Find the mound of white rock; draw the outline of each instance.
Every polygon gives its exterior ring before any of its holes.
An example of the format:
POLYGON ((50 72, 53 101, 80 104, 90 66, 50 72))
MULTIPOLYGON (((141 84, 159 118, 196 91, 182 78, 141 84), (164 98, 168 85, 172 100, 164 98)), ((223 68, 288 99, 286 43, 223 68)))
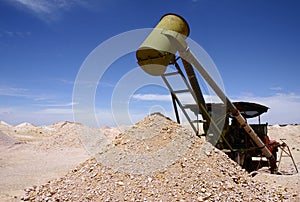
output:
POLYGON ((26 189, 22 201, 40 201, 280 201, 284 199, 291 199, 282 187, 272 186, 267 189, 264 184, 256 181, 244 170, 220 151, 208 143, 195 136, 180 125, 159 114, 152 114, 123 133, 119 134, 106 146, 106 150, 99 151, 96 159, 92 158, 81 164, 64 176, 40 186, 33 186, 26 189), (139 156, 150 157, 148 162, 142 161, 139 156), (160 167, 156 167, 158 162, 162 163, 160 167), (126 163, 130 165, 121 165, 126 163))

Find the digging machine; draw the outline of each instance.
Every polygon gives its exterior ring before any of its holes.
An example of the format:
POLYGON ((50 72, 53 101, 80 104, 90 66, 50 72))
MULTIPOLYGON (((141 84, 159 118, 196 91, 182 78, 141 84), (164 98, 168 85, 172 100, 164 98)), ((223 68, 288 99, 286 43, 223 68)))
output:
POLYGON ((156 26, 141 45, 136 52, 137 61, 140 67, 147 73, 153 76, 161 76, 170 92, 172 99, 177 122, 181 123, 178 108, 180 108, 182 113, 190 124, 191 127, 198 136, 205 136, 208 141, 224 152, 248 171, 252 171, 264 166, 269 166, 272 173, 277 172, 276 155, 279 146, 278 142, 270 140, 267 134, 267 124, 261 124, 259 119, 259 124, 248 124, 247 118, 259 117, 268 110, 268 107, 259 104, 247 102, 231 102, 217 83, 195 56, 189 48, 187 41, 190 31, 188 24, 181 16, 174 14, 167 14, 162 17, 156 26), (206 82, 219 98, 222 102, 214 103, 206 103, 205 99, 199 84, 199 74, 205 82, 206 82), (177 76, 186 87, 183 89, 175 89, 169 79, 177 76), (183 94, 189 94, 195 102, 191 103, 184 103, 180 97, 183 94), (192 113, 197 117, 194 121, 189 113, 192 113), (172 65, 172 72, 167 70, 172 65), (201 134, 199 126, 202 126, 201 134), (180 60, 183 68, 179 64, 180 60), (200 73, 196 73, 195 69, 200 73))

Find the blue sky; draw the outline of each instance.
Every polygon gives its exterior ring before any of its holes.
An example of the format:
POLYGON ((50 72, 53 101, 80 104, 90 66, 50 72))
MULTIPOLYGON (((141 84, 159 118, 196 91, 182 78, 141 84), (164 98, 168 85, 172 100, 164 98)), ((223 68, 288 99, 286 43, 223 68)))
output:
MULTIPOLYGON (((263 116, 263 120, 272 124, 283 123, 300 123, 300 84, 299 80, 300 70, 300 2, 296 0, 223 0, 175 0, 171 1, 103 0, 99 1, 93 0, 1 0, 0 8, 0 119, 11 124, 16 124, 27 121, 37 125, 48 124, 60 121, 73 121, 72 106, 78 104, 72 102, 73 87, 76 76, 82 64, 88 55, 101 43, 118 34, 135 29, 154 27, 161 16, 167 13, 176 13, 184 17, 189 23, 191 30, 190 37, 204 48, 214 61, 223 80, 227 95, 233 100, 253 101, 270 106, 269 113, 263 116)), ((133 53, 121 58, 114 63, 102 79, 97 89, 96 102, 96 112, 104 125, 113 125, 110 106, 112 93, 117 82, 125 74, 137 66, 135 57, 133 53)), ((164 108, 167 114, 171 114, 171 105, 166 96, 168 92, 160 87, 147 87, 135 92, 140 96, 132 96, 130 107, 135 121, 139 120, 152 110, 164 108)))

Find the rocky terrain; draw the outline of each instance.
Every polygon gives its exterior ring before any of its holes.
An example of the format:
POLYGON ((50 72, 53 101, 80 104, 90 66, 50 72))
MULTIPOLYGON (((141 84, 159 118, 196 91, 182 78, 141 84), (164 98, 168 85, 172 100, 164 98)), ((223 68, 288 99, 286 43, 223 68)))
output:
MULTIPOLYGON (((1 157, 0 176, 2 180, 0 187, 0 201, 142 201, 299 201, 300 178, 294 169, 290 158, 283 158, 280 169, 290 175, 271 175, 263 169, 253 177, 220 151, 202 139, 194 136, 189 130, 159 114, 152 114, 121 133, 116 129, 105 127, 99 129, 89 128, 77 123, 64 122, 42 127, 36 127, 26 123, 15 127, 0 123, 0 148, 3 155, 1 157)), ((278 140, 284 136, 294 156, 298 169, 300 165, 299 150, 300 126, 269 126, 270 138, 278 140)))

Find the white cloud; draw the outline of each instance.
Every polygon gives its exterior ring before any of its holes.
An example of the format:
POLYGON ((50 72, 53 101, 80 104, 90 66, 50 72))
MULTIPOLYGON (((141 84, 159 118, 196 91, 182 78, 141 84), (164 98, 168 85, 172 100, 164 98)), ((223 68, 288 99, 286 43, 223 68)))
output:
POLYGON ((69 107, 70 105, 70 107, 79 104, 75 102, 70 102, 68 103, 64 103, 50 104, 38 104, 38 106, 49 107, 69 107))
POLYGON ((300 95, 298 95, 294 93, 279 93, 270 96, 262 97, 251 95, 253 96, 240 96, 236 97, 235 101, 247 101, 262 104, 270 108, 269 111, 262 116, 262 120, 271 124, 291 124, 295 123, 299 124, 300 122, 300 95))
POLYGON ((73 113, 71 108, 47 108, 40 110, 36 109, 28 109, 17 107, 10 107, 6 108, 0 108, 0 120, 2 120, 10 124, 15 125, 25 122, 29 122, 35 125, 47 125, 58 122, 63 121, 73 121, 73 113))
POLYGON ((47 95, 43 94, 35 94, 30 91, 30 89, 22 88, 7 86, 0 86, 0 96, 5 96, 20 97, 28 99, 31 99, 35 101, 48 100, 54 97, 48 94, 47 95))
POLYGON ((136 94, 131 97, 136 100, 147 101, 171 101, 171 97, 168 93, 168 95, 156 94, 136 94))
POLYGON ((47 22, 48 22, 59 19, 59 17, 61 13, 71 9, 72 7, 77 6, 87 7, 85 2, 78 0, 8 0, 9 3, 14 3, 14 5, 21 7, 27 10, 39 18, 47 22))
POLYGON ((58 81, 65 84, 74 85, 74 81, 73 80, 61 79, 57 79, 58 81))
POLYGON ((0 87, 0 95, 4 96, 8 96, 27 97, 27 95, 28 89, 23 88, 7 87, 0 87))
MULTIPOLYGON (((241 101, 252 102, 264 105, 270 108, 268 112, 262 115, 261 120, 268 123, 273 124, 291 124, 295 123, 300 124, 300 95, 293 93, 279 93, 269 96, 262 97, 253 95, 248 93, 240 96, 237 96, 230 101, 241 101)), ((137 94, 133 96, 134 99, 144 101, 171 101, 170 95, 150 94, 137 94)), ((217 96, 213 95, 204 95, 204 99, 208 102, 220 102, 220 100, 217 96)), ((194 103, 192 97, 184 94, 182 94, 181 100, 185 103, 194 103)))
POLYGON ((275 91, 279 91, 283 90, 282 87, 276 86, 278 87, 272 87, 269 89, 275 91))
MULTIPOLYGON (((61 121, 73 121, 73 111, 71 106, 75 105, 78 103, 67 102, 65 103, 59 103, 39 105, 39 107, 29 109, 18 107, 14 107, 0 108, 0 119, 11 124, 18 124, 24 122, 30 122, 36 125, 46 125, 61 121)), ((270 124, 286 124, 300 123, 300 95, 294 93, 278 94, 280 93, 269 96, 261 97, 250 94, 236 97, 231 101, 245 101, 258 103, 270 107, 270 110, 261 117, 262 122, 267 122, 270 124)), ((170 95, 166 94, 137 94, 132 97, 138 100, 147 102, 148 101, 155 101, 162 102, 160 106, 145 107, 140 110, 144 103, 141 103, 128 111, 127 109, 123 109, 113 116, 113 112, 108 108, 104 109, 96 109, 96 114, 94 115, 98 118, 98 122, 101 126, 106 125, 112 126, 119 125, 130 125, 142 119, 150 113, 154 111, 159 111, 162 109, 166 116, 168 116, 175 120, 173 108, 165 107, 164 103, 171 102, 170 95), (117 122, 116 122, 115 118, 117 118, 117 122)), ((11 88, 10 91, 6 91, 0 90, 3 94, 7 94, 17 96, 21 94, 22 95, 29 90, 26 89, 11 88)), ((206 99, 210 98, 215 99, 214 96, 209 96, 205 95, 206 99)), ((181 112, 181 118, 184 118, 181 112)), ((98 127, 95 124, 94 127, 98 127)), ((256 122, 257 120, 252 119, 256 122)))
POLYGON ((39 111, 34 112, 37 114, 46 115, 60 115, 64 114, 65 115, 69 114, 73 114, 73 112, 71 108, 46 108, 48 109, 44 109, 39 111))
POLYGON ((23 104, 14 105, 6 102, 3 106, 10 106, 8 107, 0 107, 0 120, 3 120, 12 124, 16 124, 24 122, 30 122, 36 125, 45 124, 50 124, 54 122, 63 121, 67 120, 72 121, 73 119, 72 106, 73 106, 79 103, 71 102, 59 102, 54 100, 54 98, 57 99, 57 95, 41 94, 33 93, 31 89, 13 87, 5 86, 0 86, 0 96, 5 98, 8 97, 12 97, 16 100, 24 100, 23 104), (32 101, 29 104, 28 101, 32 101))
POLYGON ((37 13, 50 13, 51 11, 53 6, 47 1, 43 0, 14 0, 17 2, 21 4, 27 8, 37 13))
POLYGON ((4 31, 0 33, 0 37, 7 37, 11 38, 12 37, 16 37, 23 38, 31 36, 31 32, 29 31, 11 31, 5 30, 7 31, 4 31))
MULTIPOLYGON (((171 97, 170 94, 136 94, 132 96, 133 99, 143 101, 171 101, 171 97)), ((182 93, 177 95, 179 99, 180 99, 182 103, 190 104, 195 103, 193 97, 188 93, 182 93)), ((203 95, 205 100, 209 103, 211 102, 216 103, 221 102, 221 101, 217 96, 213 95, 203 95)))

